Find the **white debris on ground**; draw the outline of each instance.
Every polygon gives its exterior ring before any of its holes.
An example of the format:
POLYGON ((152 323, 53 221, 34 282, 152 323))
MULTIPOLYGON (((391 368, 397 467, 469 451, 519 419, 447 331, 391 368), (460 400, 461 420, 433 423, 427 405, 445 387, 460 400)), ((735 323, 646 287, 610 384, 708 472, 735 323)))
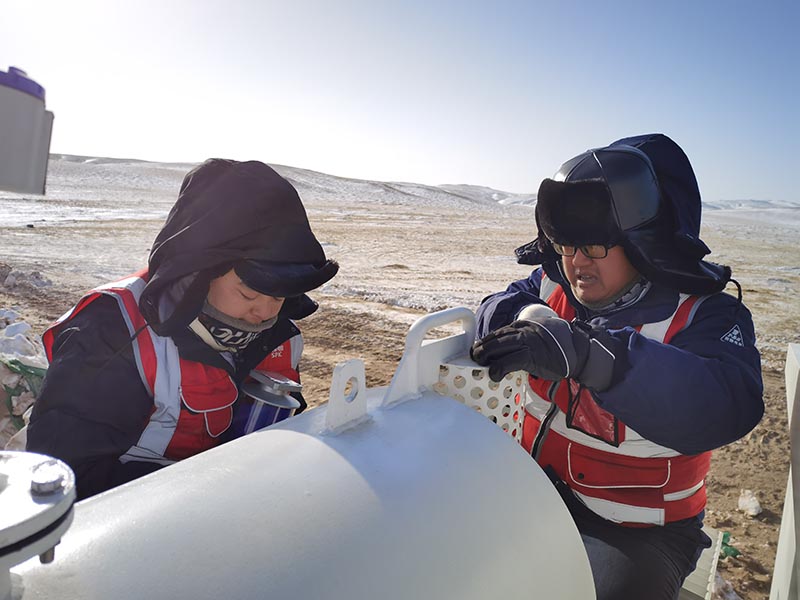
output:
POLYGON ((730 583, 725 580, 719 573, 717 573, 712 588, 712 593, 711 600, 742 600, 740 596, 734 591, 730 583))
POLYGON ((14 438, 8 449, 24 449, 24 432, 20 435, 16 435, 26 425, 30 410, 40 389, 42 379, 47 366, 47 362, 44 349, 38 336, 34 334, 30 325, 20 319, 20 315, 16 311, 9 309, 0 309, 0 449, 4 448, 14 438))
POLYGON ((762 512, 762 508, 756 495, 752 490, 746 489, 742 489, 738 501, 738 510, 753 518, 762 512))
POLYGON ((52 287, 52 282, 37 271, 26 272, 14 269, 11 266, 4 263, 0 263, 0 286, 11 291, 24 291, 27 289, 39 289, 52 287))

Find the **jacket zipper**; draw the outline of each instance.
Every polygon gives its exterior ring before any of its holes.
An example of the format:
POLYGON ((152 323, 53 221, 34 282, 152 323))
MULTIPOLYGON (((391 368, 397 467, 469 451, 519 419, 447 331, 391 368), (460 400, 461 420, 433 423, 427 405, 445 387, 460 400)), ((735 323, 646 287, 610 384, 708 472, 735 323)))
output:
POLYGON ((540 424, 540 427, 537 433, 531 448, 531 456, 538 462, 539 455, 552 422, 555 417, 559 407, 553 402, 552 402, 540 424))

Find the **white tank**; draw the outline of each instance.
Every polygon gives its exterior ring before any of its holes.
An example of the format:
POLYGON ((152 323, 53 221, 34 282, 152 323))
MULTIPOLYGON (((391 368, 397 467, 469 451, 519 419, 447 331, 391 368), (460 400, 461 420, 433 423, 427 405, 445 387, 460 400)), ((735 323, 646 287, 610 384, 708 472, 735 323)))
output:
POLYGON ((8 72, 0 71, 0 189, 22 193, 44 194, 53 118, 53 113, 45 110, 45 89, 27 77, 24 71, 11 66, 8 72))
POLYGON ((455 400, 432 392, 440 365, 465 354, 474 334, 474 316, 466 309, 451 309, 419 321, 411 330, 403 359, 390 388, 366 388, 362 361, 349 361, 335 368, 330 403, 75 505, 73 527, 63 536, 51 565, 29 560, 12 571, 25 598, 92 599, 190 598, 353 599, 585 599, 594 597, 590 567, 576 527, 550 481, 514 439, 480 413, 455 400), (460 318, 466 331, 441 340, 423 340, 428 330, 460 318))

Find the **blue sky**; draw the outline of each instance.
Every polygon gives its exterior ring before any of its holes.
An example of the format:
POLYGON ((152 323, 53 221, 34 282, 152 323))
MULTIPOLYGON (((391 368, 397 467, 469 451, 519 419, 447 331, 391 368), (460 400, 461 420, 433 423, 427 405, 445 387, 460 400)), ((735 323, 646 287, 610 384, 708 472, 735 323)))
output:
POLYGON ((55 113, 52 152, 190 162, 218 155, 303 167, 347 177, 427 183, 468 183, 517 192, 532 192, 570 156, 622 137, 656 131, 668 134, 682 146, 693 163, 706 200, 749 198, 800 201, 794 179, 800 124, 797 106, 800 89, 800 2, 676 1, 653 6, 642 1, 498 2, 256 1, 140 0, 136 2, 4 0, 0 25, 0 70, 17 65, 47 89, 47 108, 55 113))

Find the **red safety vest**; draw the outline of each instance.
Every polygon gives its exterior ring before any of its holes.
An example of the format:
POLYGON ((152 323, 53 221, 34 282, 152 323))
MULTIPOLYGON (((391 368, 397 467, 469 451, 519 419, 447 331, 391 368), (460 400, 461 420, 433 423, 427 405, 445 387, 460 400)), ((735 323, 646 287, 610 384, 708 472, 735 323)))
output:
MULTIPOLYGON (((558 475, 591 510, 610 521, 632 526, 659 525, 695 516, 703 510, 706 502, 705 480, 710 464, 710 452, 689 456, 647 440, 597 404, 591 392, 573 380, 548 381, 531 377, 529 383, 534 393, 526 406, 522 444, 542 466, 552 465, 558 475)), ((666 343, 689 324, 703 298, 681 294, 677 310, 664 321, 640 325, 636 328, 642 335, 666 343)), ((562 287, 543 276, 540 294, 561 317, 570 320, 576 315, 562 287)))
MULTIPOLYGON (((148 272, 144 270, 125 279, 98 287, 85 296, 42 335, 48 359, 52 360, 52 351, 56 330, 101 296, 106 295, 116 299, 131 336, 137 334, 132 345, 137 368, 145 388, 153 399, 153 409, 138 442, 120 457, 121 463, 133 460, 170 464, 218 445, 220 436, 231 426, 233 415, 233 406, 238 397, 238 388, 225 370, 180 357, 177 347, 171 338, 158 336, 148 327, 138 308, 138 300, 148 279, 148 272)), ((295 381, 299 380, 297 368, 303 344, 302 337, 298 334, 277 347, 258 364, 256 370, 275 371, 295 381)))

